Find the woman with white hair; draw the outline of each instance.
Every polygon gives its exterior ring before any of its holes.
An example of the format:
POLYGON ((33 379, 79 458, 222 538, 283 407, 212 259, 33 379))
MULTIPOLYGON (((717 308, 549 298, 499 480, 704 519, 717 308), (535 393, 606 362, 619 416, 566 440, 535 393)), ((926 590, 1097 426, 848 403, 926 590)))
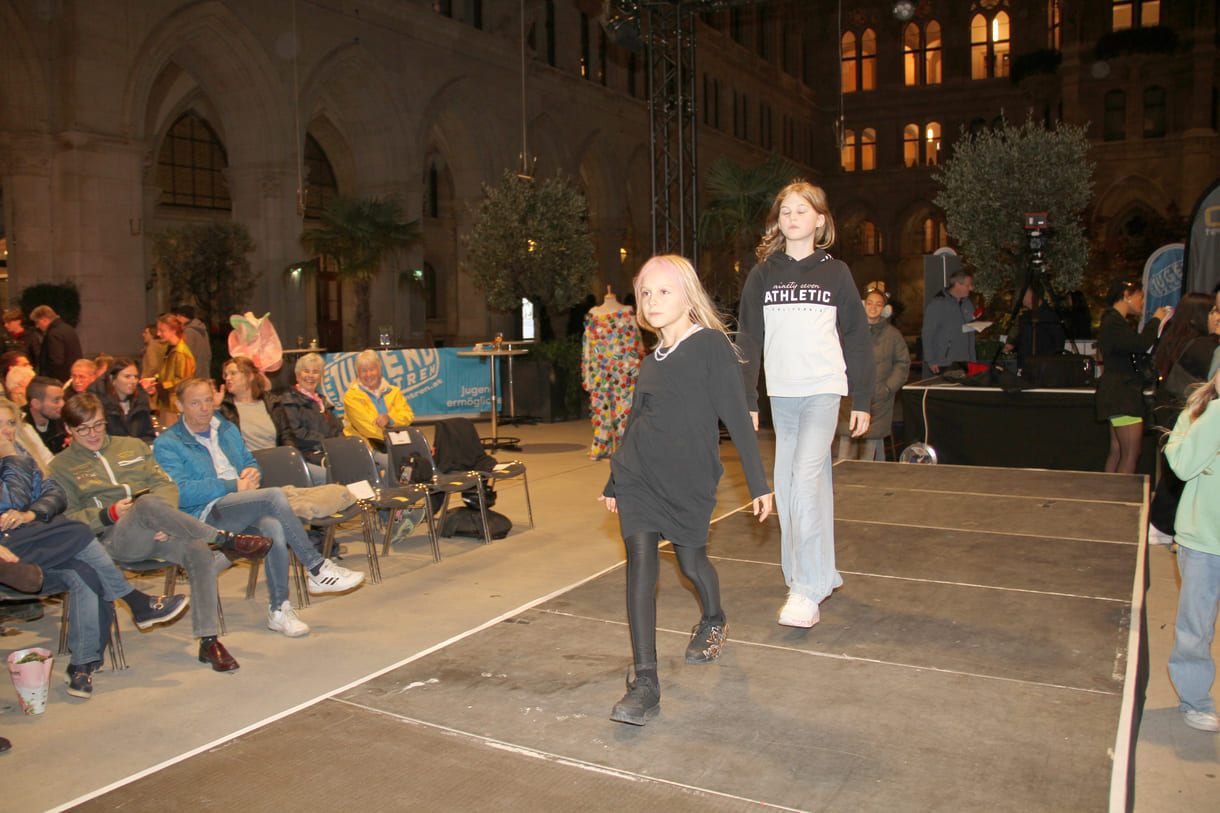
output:
POLYGON ((413 421, 414 415, 401 390, 384 381, 380 358, 374 350, 364 350, 356 356, 355 364, 357 377, 350 385, 343 398, 345 413, 345 435, 363 438, 374 451, 374 456, 383 470, 388 460, 384 452, 384 428, 390 425, 407 425, 413 421))
POLYGON ((318 353, 309 353, 301 356, 295 364, 296 385, 281 393, 280 402, 298 449, 306 460, 316 485, 326 482, 322 444, 325 439, 340 436, 344 433, 344 424, 327 398, 318 390, 324 375, 324 360, 318 353))

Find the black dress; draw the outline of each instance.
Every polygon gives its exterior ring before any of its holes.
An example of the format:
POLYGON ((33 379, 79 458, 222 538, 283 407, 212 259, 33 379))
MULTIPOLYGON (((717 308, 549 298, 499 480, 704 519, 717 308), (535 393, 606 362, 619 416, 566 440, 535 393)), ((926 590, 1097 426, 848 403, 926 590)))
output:
POLYGON ((1161 321, 1155 317, 1148 320, 1142 332, 1137 332, 1123 315, 1111 307, 1101 317, 1098 333, 1098 349, 1104 366, 1102 374, 1098 381, 1096 395, 1096 413, 1098 420, 1104 421, 1116 416, 1142 417, 1145 410, 1142 396, 1143 382, 1132 361, 1132 355, 1148 352, 1156 340, 1161 321))
POLYGON ((740 362, 727 336, 715 329, 699 329, 677 345, 662 361, 650 353, 642 360, 622 443, 610 460, 611 476, 603 495, 616 498, 623 537, 654 530, 675 545, 705 547, 723 466, 719 457, 719 421, 725 424, 740 455, 752 499, 770 492, 753 425, 748 413, 740 362))

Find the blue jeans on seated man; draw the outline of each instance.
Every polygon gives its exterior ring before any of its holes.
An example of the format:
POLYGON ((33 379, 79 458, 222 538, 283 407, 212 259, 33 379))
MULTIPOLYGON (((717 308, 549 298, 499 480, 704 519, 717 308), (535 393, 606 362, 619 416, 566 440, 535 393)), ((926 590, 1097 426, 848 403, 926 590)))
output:
POLYGON ((103 662, 105 645, 109 642, 114 615, 113 601, 121 598, 133 590, 132 585, 116 567, 98 540, 93 540, 73 558, 85 567, 48 571, 44 573, 44 593, 49 592, 45 577, 50 577, 52 586, 60 586, 70 594, 68 643, 71 654, 70 663, 79 666, 103 662))
POLYGON ((256 490, 240 491, 226 495, 216 502, 202 519, 210 526, 234 533, 252 533, 271 538, 274 543, 264 558, 264 568, 272 609, 278 609, 288 598, 288 546, 309 572, 314 570, 324 561, 309 538, 302 523, 293 513, 281 489, 275 488, 261 488, 256 490))

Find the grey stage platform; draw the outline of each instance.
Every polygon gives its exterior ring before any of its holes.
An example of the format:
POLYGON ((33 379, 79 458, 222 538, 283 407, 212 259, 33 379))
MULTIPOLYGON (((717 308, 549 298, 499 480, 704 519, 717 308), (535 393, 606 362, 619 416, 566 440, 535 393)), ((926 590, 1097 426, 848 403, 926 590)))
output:
POLYGON ((343 693, 84 804, 81 809, 438 810, 750 810, 761 806, 797 810, 1100 810, 1124 804, 1127 741, 1136 693, 1129 629, 1142 587, 1140 528, 1145 488, 1143 477, 846 462, 836 467, 837 547, 845 585, 822 607, 822 623, 807 632, 777 626, 773 619, 786 591, 778 568, 779 528, 737 513, 714 526, 712 544, 729 619, 730 645, 719 663, 698 668, 683 663, 684 646, 699 609, 669 553, 664 556, 658 602, 662 713, 643 729, 610 723, 606 715, 621 693, 629 656, 621 567, 343 693))

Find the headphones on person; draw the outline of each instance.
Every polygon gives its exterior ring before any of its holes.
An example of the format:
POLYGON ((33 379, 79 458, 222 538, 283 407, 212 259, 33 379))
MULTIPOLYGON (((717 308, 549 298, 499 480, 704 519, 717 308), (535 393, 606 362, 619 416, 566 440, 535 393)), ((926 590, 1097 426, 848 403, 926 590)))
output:
POLYGON ((869 282, 865 290, 862 304, 866 301, 868 296, 873 293, 879 293, 885 299, 886 303, 882 310, 882 318, 889 319, 893 313, 893 307, 889 303, 890 297, 886 289, 884 281, 869 282))

